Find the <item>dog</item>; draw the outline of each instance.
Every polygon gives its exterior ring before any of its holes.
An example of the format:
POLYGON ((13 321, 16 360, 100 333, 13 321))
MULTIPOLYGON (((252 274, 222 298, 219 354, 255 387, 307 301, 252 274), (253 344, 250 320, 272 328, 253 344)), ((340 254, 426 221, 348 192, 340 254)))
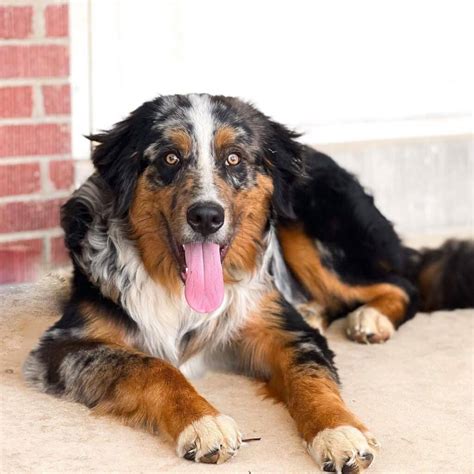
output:
POLYGON ((381 342, 390 337, 395 327, 415 313, 418 303, 414 280, 423 279, 428 293, 435 287, 428 282, 444 271, 444 256, 425 261, 424 254, 404 248, 390 224, 380 213, 356 179, 323 154, 299 143, 297 134, 261 113, 254 106, 235 98, 202 94, 162 96, 143 104, 110 130, 88 137, 97 144, 92 154, 95 172, 62 207, 62 225, 74 268, 72 293, 60 320, 46 332, 23 366, 26 380, 38 390, 85 404, 97 413, 112 415, 129 424, 160 431, 173 439, 178 456, 197 462, 222 463, 236 454, 243 438, 235 422, 200 396, 187 379, 209 369, 234 371, 264 382, 269 394, 286 405, 309 452, 321 470, 332 472, 357 472, 370 466, 379 444, 365 425, 347 408, 341 396, 334 356, 322 334, 323 325, 348 312, 348 337, 361 342, 381 342))

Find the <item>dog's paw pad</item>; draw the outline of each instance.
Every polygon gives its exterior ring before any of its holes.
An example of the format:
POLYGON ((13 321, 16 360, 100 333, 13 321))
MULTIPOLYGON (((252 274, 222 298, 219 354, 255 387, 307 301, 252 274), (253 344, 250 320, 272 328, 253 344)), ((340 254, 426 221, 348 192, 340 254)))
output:
POLYGON ((242 442, 242 437, 234 420, 228 416, 222 415, 216 416, 205 416, 187 426, 180 434, 177 443, 177 453, 180 457, 197 462, 212 464, 220 464, 226 461, 235 455, 239 448, 242 442))
POLYGON ((362 343, 379 343, 384 342, 392 336, 395 330, 392 322, 383 314, 376 309, 369 306, 362 306, 349 314, 347 317, 347 322, 346 333, 349 339, 362 343))
POLYGON ((307 446, 309 452, 321 469, 325 472, 332 472, 344 474, 354 473, 358 473, 369 467, 374 458, 374 454, 379 446, 374 437, 369 433, 363 433, 354 427, 350 426, 341 426, 336 428, 326 429, 317 434, 311 443, 307 446))

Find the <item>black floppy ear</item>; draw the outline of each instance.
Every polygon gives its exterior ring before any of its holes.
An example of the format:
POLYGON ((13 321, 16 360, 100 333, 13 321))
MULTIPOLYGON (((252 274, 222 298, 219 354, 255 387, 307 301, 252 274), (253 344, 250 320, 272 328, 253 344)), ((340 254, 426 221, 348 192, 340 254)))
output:
POLYGON ((295 140, 301 135, 290 130, 282 124, 269 120, 270 131, 265 144, 265 161, 267 168, 272 176, 274 185, 273 200, 273 206, 277 216, 284 218, 291 219, 295 218, 291 197, 293 184, 297 178, 302 176, 303 172, 302 157, 303 146, 295 140))
POLYGON ((116 199, 116 212, 121 216, 128 212, 139 175, 144 167, 144 160, 142 154, 145 138, 148 129, 146 117, 144 113, 145 104, 132 113, 124 120, 116 124, 110 130, 88 136, 90 140, 98 143, 92 154, 92 161, 99 174, 110 187, 116 199))

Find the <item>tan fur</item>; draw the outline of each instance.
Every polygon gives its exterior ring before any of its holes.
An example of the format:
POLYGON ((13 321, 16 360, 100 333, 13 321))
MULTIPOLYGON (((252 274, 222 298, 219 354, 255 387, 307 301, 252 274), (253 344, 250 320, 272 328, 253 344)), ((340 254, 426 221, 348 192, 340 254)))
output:
POLYGON ((192 139, 186 130, 179 128, 166 131, 166 136, 174 143, 176 147, 180 152, 183 157, 188 157, 191 152, 192 148, 192 139))
POLYGON ((323 266, 319 252, 311 239, 300 226, 285 227, 281 226, 278 229, 278 234, 286 262, 302 284, 311 294, 315 301, 330 310, 337 310, 341 303, 351 304, 357 302, 364 303, 377 309, 388 317, 396 327, 403 318, 408 300, 407 294, 400 288, 394 285, 386 283, 367 285, 350 285, 344 282, 334 273, 323 266))
POLYGON ((124 327, 120 327, 112 318, 108 318, 104 312, 103 308, 99 309, 92 303, 81 302, 80 307, 80 311, 85 320, 87 337, 94 340, 120 345, 124 345, 127 338, 127 331, 124 327))
POLYGON ((269 204, 273 190, 273 184, 269 176, 257 175, 255 186, 245 190, 240 191, 234 196, 233 207, 233 211, 235 215, 235 235, 224 262, 225 281, 233 281, 236 273, 251 273, 255 270, 258 256, 261 252, 262 248, 262 237, 264 229, 269 217, 269 204))
POLYGON ((418 286, 420 290, 420 298, 423 305, 422 309, 425 311, 432 311, 439 306, 440 295, 436 290, 439 286, 440 277, 444 261, 440 260, 424 267, 418 277, 418 286))
POLYGON ((156 190, 149 184, 147 176, 143 175, 139 178, 130 214, 133 235, 135 239, 144 264, 148 272, 153 279, 165 287, 171 292, 177 294, 181 285, 180 280, 179 269, 171 250, 169 238, 167 234, 172 210, 171 202, 176 189, 172 186, 156 190))
POLYGON ((335 428, 339 426, 348 425, 365 432, 367 429, 347 408, 341 397, 337 384, 328 377, 321 376, 315 377, 293 368, 286 377, 291 388, 288 395, 287 403, 290 413, 295 420, 299 431, 304 439, 309 442, 321 431, 328 428, 335 428))
POLYGON ((178 370, 170 364, 164 361, 148 357, 145 361, 137 361, 132 367, 131 362, 128 375, 119 381, 110 396, 95 408, 96 413, 113 415, 118 417, 128 424, 134 426, 144 426, 151 431, 158 429, 167 433, 175 442, 183 430, 193 422, 207 415, 217 415, 218 411, 196 392, 192 386, 178 370))
MULTIPOLYGON (((178 190, 171 186, 161 189, 155 189, 149 184, 147 176, 143 175, 138 182, 130 214, 132 229, 146 269, 155 280, 176 294, 181 286, 179 270, 171 250, 167 230, 167 225, 172 235, 182 225, 188 204, 187 192, 192 186, 192 177, 178 190), (171 203, 176 192, 180 196, 174 209, 171 203)), ((258 175, 254 187, 234 193, 225 182, 217 180, 218 189, 223 198, 232 204, 232 213, 235 217, 236 232, 224 262, 224 278, 227 283, 235 281, 235 278, 244 273, 252 273, 255 269, 258 256, 261 252, 261 238, 269 216, 269 203, 273 189, 272 181, 268 176, 258 175)), ((226 219, 233 219, 229 214, 226 219)))
POLYGON ((223 151, 230 146, 233 145, 237 136, 237 131, 233 127, 229 126, 224 126, 216 130, 214 138, 214 145, 216 152, 216 157, 221 157, 225 159, 225 157, 221 156, 223 151))

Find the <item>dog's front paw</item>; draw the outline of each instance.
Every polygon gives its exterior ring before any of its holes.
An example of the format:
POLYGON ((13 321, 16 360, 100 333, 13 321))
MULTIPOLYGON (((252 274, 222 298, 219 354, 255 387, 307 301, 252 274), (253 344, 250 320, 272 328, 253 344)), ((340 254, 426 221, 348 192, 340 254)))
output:
POLYGON ((349 339, 361 343, 379 343, 384 342, 392 336, 395 330, 393 323, 383 314, 376 309, 369 306, 362 306, 349 314, 347 317, 347 322, 346 333, 349 339))
POLYGON ((177 455, 196 462, 204 463, 219 464, 226 461, 235 455, 242 442, 242 437, 234 420, 226 415, 208 416, 203 417, 187 426, 180 434, 177 443, 177 455))
POLYGON ((342 426, 335 428, 329 428, 319 432, 307 447, 309 452, 323 472, 335 472, 341 474, 356 473, 363 472, 372 462, 379 445, 374 437, 369 432, 363 433, 354 427, 350 426, 342 426))

